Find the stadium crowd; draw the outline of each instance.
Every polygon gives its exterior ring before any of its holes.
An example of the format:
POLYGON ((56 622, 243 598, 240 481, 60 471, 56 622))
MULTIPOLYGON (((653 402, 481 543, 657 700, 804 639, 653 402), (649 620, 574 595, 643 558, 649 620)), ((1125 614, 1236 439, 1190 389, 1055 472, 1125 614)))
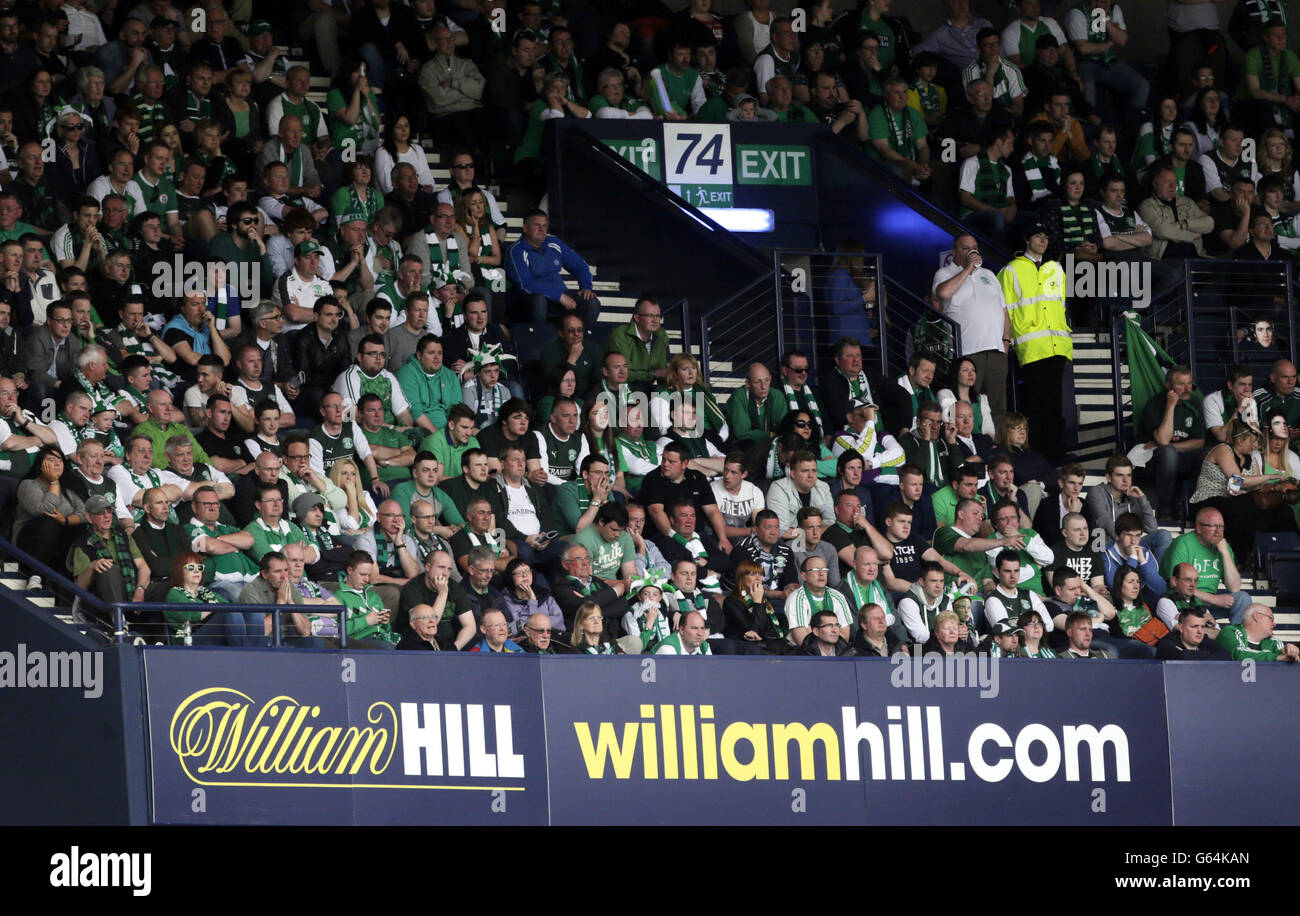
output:
POLYGON ((1232 24, 1248 52, 1231 99, 1214 5, 1171 2, 1171 94, 1152 97, 1146 78, 1124 62, 1125 19, 1112 0, 1086 0, 1057 23, 1023 0, 1002 31, 970 15, 967 0, 945 0, 946 24, 924 39, 883 0, 835 16, 828 0, 779 17, 765 0, 724 21, 702 0, 677 13, 655 4, 460 0, 305 0, 303 17, 248 0, 205 6, 36 1, 0 9, 0 495, 13 513, 12 542, 107 602, 166 602, 171 610, 128 614, 133 633, 188 644, 266 645, 272 623, 263 611, 212 612, 216 605, 289 605, 281 636, 287 645, 369 647, 472 652, 877 655, 922 651, 1044 658, 1297 658, 1296 648, 1273 639, 1273 614, 1240 587, 1255 529, 1295 530, 1295 514, 1280 482, 1300 475, 1290 443, 1300 425, 1293 364, 1269 362, 1267 386, 1245 365, 1199 410, 1190 406, 1191 373, 1178 366, 1143 415, 1155 501, 1135 483, 1133 460, 1118 454, 1092 489, 1064 450, 1062 390, 1072 353, 1058 258, 1286 257, 1293 246, 1300 193, 1290 145, 1300 100, 1300 62, 1285 46, 1285 4, 1243 0, 1232 24), (940 358, 920 349, 897 379, 864 370, 864 339, 838 339, 815 380, 804 352, 748 366, 744 385, 719 404, 693 354, 672 351, 655 296, 640 296, 630 322, 600 341, 590 332, 601 312, 590 269, 538 210, 545 120, 592 117, 821 122, 1022 255, 996 275, 984 268, 976 239, 962 234, 931 288, 933 303, 963 327, 963 350, 939 379, 940 358), (489 176, 527 200, 520 238, 511 239, 489 176), (559 333, 528 360, 514 333, 550 321, 559 333), (1021 367, 1023 414, 1007 409, 1009 351, 1021 367), (437 186, 420 136, 438 146, 452 178, 437 186), (1173 539, 1157 522, 1190 508, 1196 528, 1173 539), (307 43, 312 63, 287 64, 275 41, 307 43), (310 98, 312 72, 331 81, 323 106, 310 98))

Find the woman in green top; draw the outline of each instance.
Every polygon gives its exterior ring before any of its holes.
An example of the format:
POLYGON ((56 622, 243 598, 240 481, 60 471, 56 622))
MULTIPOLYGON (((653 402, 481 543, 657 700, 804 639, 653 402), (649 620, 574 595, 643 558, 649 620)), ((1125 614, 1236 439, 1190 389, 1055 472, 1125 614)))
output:
POLYGON ((1030 610, 1020 615, 1016 622, 1017 627, 1025 631, 1022 640, 1022 650, 1025 658, 1036 659, 1053 659, 1058 657, 1054 651, 1048 647, 1044 638, 1045 634, 1045 627, 1042 619, 1038 612, 1030 610))
MULTIPOLYGON (((241 646, 266 645, 264 614, 259 612, 212 613, 208 610, 177 610, 164 610, 165 621, 172 630, 172 643, 241 646)), ((196 604, 205 605, 230 604, 227 599, 204 585, 206 567, 203 555, 188 550, 174 557, 170 580, 176 584, 168 592, 164 601, 169 604, 196 604)))
MULTIPOLYGON (((1132 638, 1153 620, 1150 608, 1140 600, 1142 588, 1141 574, 1136 567, 1121 566, 1116 573, 1111 591, 1117 612, 1116 619, 1124 636, 1132 638)), ((1165 628, 1162 636, 1169 632, 1165 628)))
POLYGON ((526 163, 540 174, 544 164, 541 147, 544 121, 569 117, 583 119, 591 117, 590 110, 568 98, 569 79, 562 72, 554 71, 544 78, 540 97, 533 102, 529 112, 529 118, 524 136, 515 154, 514 162, 517 166, 526 163))
POLYGON ((464 231, 469 243, 469 261, 474 275, 479 284, 496 293, 504 293, 507 288, 506 272, 502 266, 503 256, 501 232, 488 217, 488 206, 486 197, 480 189, 472 187, 459 194, 455 202, 455 224, 464 231))
POLYGON ((577 395, 576 388, 577 378, 575 369, 567 363, 560 363, 552 372, 546 383, 547 393, 538 402, 536 427, 540 428, 546 423, 550 422, 551 413, 556 399, 560 397, 569 397, 577 401, 580 411, 583 402, 577 395))
POLYGON ((326 107, 329 113, 329 131, 335 145, 345 152, 350 149, 353 154, 372 154, 380 142, 382 123, 375 94, 370 87, 364 64, 359 58, 353 58, 341 67, 327 96, 326 107))
POLYGON ((59 110, 58 99, 53 90, 53 79, 49 69, 41 67, 34 70, 28 80, 26 91, 16 102, 13 109, 15 130, 19 136, 32 139, 53 137, 59 110))
POLYGON ((369 223, 373 222, 375 215, 384 205, 384 195, 372 185, 374 170, 372 156, 359 154, 354 161, 345 165, 343 171, 343 185, 331 196, 330 207, 337 227, 339 219, 361 216, 369 223))
POLYGON ((595 655, 620 655, 625 653, 617 643, 610 640, 604 632, 604 618, 600 606, 594 602, 583 602, 576 611, 571 644, 579 653, 595 655))

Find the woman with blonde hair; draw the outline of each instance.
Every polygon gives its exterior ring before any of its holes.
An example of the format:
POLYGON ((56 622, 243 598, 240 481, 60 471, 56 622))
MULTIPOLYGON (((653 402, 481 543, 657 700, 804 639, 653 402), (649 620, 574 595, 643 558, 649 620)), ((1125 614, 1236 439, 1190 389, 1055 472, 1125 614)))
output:
POLYGON ((1203 508, 1217 509, 1222 515, 1225 537, 1235 554, 1239 565, 1245 564, 1253 552, 1255 531, 1295 531, 1297 522, 1290 510, 1278 504, 1264 510, 1251 496, 1254 491, 1284 482, 1289 476, 1288 470, 1268 468, 1259 451, 1259 434, 1235 415, 1225 425, 1223 442, 1209 449, 1204 456, 1195 490, 1189 501, 1189 515, 1194 519, 1203 508))
POLYGON ((355 541, 370 531, 377 517, 377 508, 370 494, 363 488, 357 466, 350 458, 344 458, 334 463, 328 474, 329 479, 347 495, 347 505, 336 512, 344 543, 351 547, 355 541))
POLYGON ((610 640, 604 630, 604 618, 600 606, 594 602, 583 602, 576 611, 571 642, 572 647, 580 653, 594 655, 616 655, 625 654, 617 642, 610 640))
POLYGON ((724 441, 728 438, 729 428, 723 411, 713 395, 701 382, 701 372, 699 362, 690 353, 679 353, 670 360, 663 383, 650 399, 650 412, 651 426, 659 430, 662 436, 672 426, 671 411, 674 399, 689 400, 698 405, 704 420, 705 434, 714 433, 717 439, 724 441))

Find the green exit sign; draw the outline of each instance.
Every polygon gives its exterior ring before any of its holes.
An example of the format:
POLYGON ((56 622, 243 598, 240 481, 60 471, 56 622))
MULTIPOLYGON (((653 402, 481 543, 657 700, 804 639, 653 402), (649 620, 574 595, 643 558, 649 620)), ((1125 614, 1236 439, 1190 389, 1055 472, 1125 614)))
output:
POLYGON ((737 180, 739 184, 806 186, 811 185, 811 148, 806 146, 750 145, 736 144, 737 180))

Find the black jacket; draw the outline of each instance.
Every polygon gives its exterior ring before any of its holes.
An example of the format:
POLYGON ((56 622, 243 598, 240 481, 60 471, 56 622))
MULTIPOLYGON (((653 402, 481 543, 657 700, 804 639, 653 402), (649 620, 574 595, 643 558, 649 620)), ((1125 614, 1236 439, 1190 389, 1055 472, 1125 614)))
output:
POLYGON ((1191 650, 1184 647, 1181 641, 1179 632, 1175 631, 1159 639, 1155 645, 1157 659, 1162 660, 1195 661, 1211 660, 1216 661, 1231 661, 1231 655, 1216 639, 1206 636, 1197 649, 1191 650))
POLYGON ((306 375, 304 386, 329 390, 339 375, 348 369, 352 361, 352 353, 348 345, 346 333, 340 329, 335 331, 328 345, 322 344, 314 322, 307 325, 292 335, 292 362, 295 368, 306 375))
POLYGON ((564 618, 566 631, 572 632, 576 613, 580 605, 588 601, 593 601, 601 607, 605 622, 605 632, 613 638, 617 635, 622 635, 622 618, 630 609, 626 600, 610 587, 601 583, 598 589, 589 596, 585 596, 578 590, 577 583, 567 577, 557 579, 552 585, 551 592, 564 618))
POLYGON ((786 635, 785 630, 778 617, 772 614, 770 602, 765 601, 760 605, 748 603, 731 594, 723 601, 723 609, 726 622, 724 632, 725 638, 743 641, 745 632, 754 631, 766 642, 773 641, 783 641, 786 635))
MULTIPOLYGON (((943 656, 945 654, 939 644, 936 636, 932 635, 921 647, 921 654, 925 656, 934 654, 943 656)), ((975 648, 965 641, 959 639, 954 647, 953 654, 958 655, 971 654, 975 652, 975 648)))
MULTIPOLYGON (((493 477, 484 483, 482 489, 486 491, 485 495, 491 505, 496 518, 505 531, 508 539, 517 542, 522 542, 526 536, 516 528, 510 520, 508 510, 509 500, 505 485, 500 477, 493 477)), ((534 507, 543 533, 554 529, 551 507, 543 487, 525 478, 523 486, 527 496, 534 507)))
MULTIPOLYGON (((822 657, 816 634, 810 633, 804 640, 794 654, 808 656, 822 657)), ((841 636, 835 647, 835 653, 836 657, 854 656, 858 654, 857 649, 841 636)))

